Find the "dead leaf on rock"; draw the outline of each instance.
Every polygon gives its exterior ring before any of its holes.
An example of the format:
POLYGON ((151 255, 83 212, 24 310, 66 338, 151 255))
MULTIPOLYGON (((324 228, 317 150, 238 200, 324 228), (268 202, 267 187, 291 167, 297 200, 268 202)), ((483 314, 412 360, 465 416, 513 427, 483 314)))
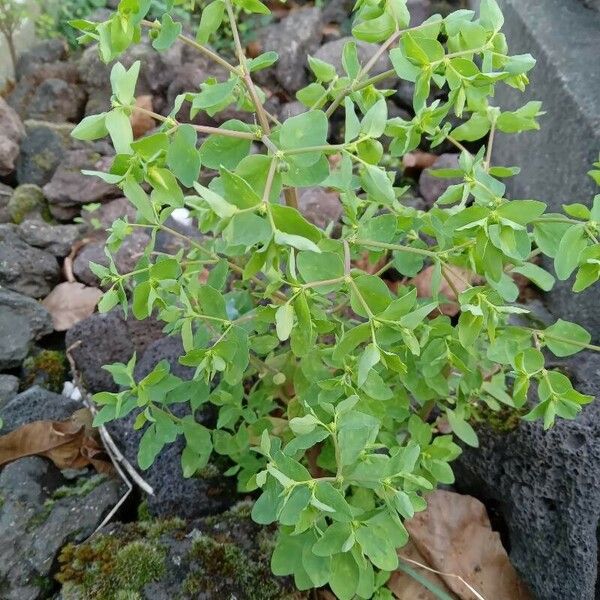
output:
MULTIPOLYGON (((468 289, 473 282, 474 277, 472 273, 460 267, 454 266, 445 266, 443 269, 444 276, 442 278, 439 292, 453 303, 440 304, 439 311, 443 314, 449 316, 455 316, 459 311, 459 307, 455 302, 457 299, 457 292, 460 293, 468 289)), ((432 279, 434 271, 434 265, 426 267, 426 268, 409 282, 416 286, 418 298, 432 298, 432 279)))
MULTIPOLYGON (((475 498, 442 490, 438 490, 427 497, 428 509, 405 523, 412 542, 424 560, 424 564, 436 570, 446 586, 461 600, 476 600, 477 596, 460 579, 464 580, 486 600, 531 600, 531 596, 523 582, 519 578, 502 545, 499 534, 492 530, 484 505, 475 498)), ((395 574, 390 583, 390 587, 397 597, 408 600, 407 596, 400 595, 403 587, 397 587, 398 578, 395 574)), ((428 572, 413 566, 421 574, 428 572)), ((404 548, 399 554, 404 556, 404 548)))
MULTIPOLYGON (((134 110, 130 119, 132 127, 134 139, 136 139, 142 136, 156 127, 156 123, 152 117, 140 111, 136 111, 134 110)), ((136 107, 146 110, 151 111, 153 110, 152 95, 144 95, 137 98, 135 104, 136 107)))
POLYGON ((89 409, 83 409, 75 412, 69 420, 63 421, 37 421, 26 424, 11 432, 0 437, 0 466, 27 456, 43 456, 49 458, 60 469, 72 468, 80 469, 92 464, 99 472, 106 473, 112 472, 112 464, 97 440, 94 431, 91 426, 92 418, 89 409))
POLYGON ((421 151, 416 151, 405 154, 402 160, 404 167, 409 169, 422 170, 429 168, 436 162, 438 156, 433 154, 421 151))
POLYGON ((78 322, 90 316, 94 311, 97 304, 102 296, 102 291, 94 287, 88 287, 81 283, 77 282, 63 282, 55 287, 50 293, 42 302, 43 306, 49 311, 52 317, 55 331, 65 331, 69 329, 78 322))

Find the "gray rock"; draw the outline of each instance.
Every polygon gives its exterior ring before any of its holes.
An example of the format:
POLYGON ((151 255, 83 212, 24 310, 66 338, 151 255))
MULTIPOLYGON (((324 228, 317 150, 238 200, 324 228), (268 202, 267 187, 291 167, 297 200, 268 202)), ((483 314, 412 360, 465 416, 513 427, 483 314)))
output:
POLYGON ((458 154, 443 154, 437 158, 433 166, 423 171, 419 179, 419 186, 420 194, 427 204, 428 208, 432 207, 440 196, 452 185, 460 182, 460 180, 437 178, 431 174, 431 170, 443 168, 458 168, 458 154))
POLYGON ((81 233, 81 228, 77 225, 52 225, 41 221, 27 220, 20 224, 17 231, 19 236, 29 245, 46 250, 55 256, 60 257, 64 257, 68 255, 74 242, 78 239, 81 233))
POLYGON ((20 55, 17 66, 17 71, 19 78, 25 76, 38 69, 40 64, 51 63, 65 60, 67 56, 67 46, 64 40, 57 38, 42 41, 30 49, 20 55))
POLYGON ((14 171, 16 167, 16 159, 19 153, 20 143, 25 134, 25 130, 18 114, 8 105, 4 99, 0 95, 0 176, 6 176, 14 171))
POLYGON ((7 206, 7 210, 12 221, 18 225, 30 219, 37 220, 50 220, 50 215, 48 205, 43 192, 41 188, 33 184, 24 184, 17 187, 12 194, 7 206))
POLYGON ((0 224, 7 223, 11 222, 11 218, 8 206, 13 193, 13 188, 4 184, 0 183, 0 224))
MULTIPOLYGON (((320 47, 314 54, 315 57, 331 64, 336 68, 338 74, 343 75, 342 56, 343 49, 346 43, 354 39, 351 37, 346 37, 333 41, 329 42, 320 47)), ((379 49, 379 45, 360 41, 356 42, 360 62, 364 65, 370 60, 379 49)), ((370 75, 378 75, 392 68, 388 53, 384 53, 378 60, 370 71, 370 75)))
POLYGON ((76 411, 84 407, 81 402, 73 400, 61 395, 52 392, 38 386, 34 386, 10 399, 0 410, 0 415, 4 422, 2 433, 8 433, 27 423, 40 420, 66 420, 76 411))
POLYGON ((86 93, 79 85, 66 82, 62 79, 50 78, 37 87, 28 108, 28 117, 33 119, 53 121, 66 121, 77 122, 83 115, 87 97, 86 93))
MULTIPOLYGON (((597 158, 600 145, 600 70, 591 66, 597 63, 600 13, 590 10, 577 0, 547 0, 543 3, 500 0, 505 17, 504 31, 511 47, 511 55, 529 51, 538 61, 530 75, 531 83, 524 94, 502 85, 498 86, 494 103, 507 110, 521 106, 529 100, 541 100, 546 114, 541 120, 541 130, 514 135, 499 134, 494 145, 494 164, 517 165, 522 169, 520 175, 507 181, 508 193, 515 198, 534 198, 548 203, 550 212, 562 212, 561 205, 566 202, 579 202, 589 205, 598 189, 586 173, 597 158)), ((593 286, 575 297, 571 291, 572 281, 558 283, 546 299, 548 308, 558 317, 579 323, 591 332, 595 343, 600 342, 600 313, 597 302, 598 286, 593 286)))
POLYGON ((275 68, 275 78, 284 90, 293 94, 308 83, 308 78, 306 70, 307 54, 313 54, 318 49, 322 36, 323 17, 321 9, 316 8, 304 8, 292 11, 278 23, 268 26, 261 37, 263 47, 265 51, 275 50, 279 55, 279 60, 275 68))
POLYGON ((17 395, 19 387, 19 380, 16 376, 5 374, 0 376, 0 411, 7 402, 11 400, 17 395))
POLYGON ((185 367, 179 363, 179 358, 185 354, 181 340, 179 337, 170 336, 151 342, 137 363, 134 372, 135 379, 138 381, 148 375, 161 360, 167 360, 170 366, 170 372, 182 379, 187 380, 192 379, 195 369, 190 367, 185 367))
POLYGON ((336 192, 328 192, 321 188, 316 187, 314 188, 305 188, 300 191, 299 200, 299 209, 305 218, 318 227, 325 228, 330 222, 337 223, 340 219, 343 213, 342 205, 340 201, 339 196, 336 192))
POLYGON ((93 393, 101 391, 115 391, 119 388, 114 383, 112 377, 102 366, 116 362, 127 362, 136 351, 139 357, 151 342, 162 337, 162 324, 152 319, 137 322, 131 316, 129 320, 124 319, 121 311, 115 310, 105 314, 95 314, 79 322, 66 333, 66 347, 72 347, 71 354, 81 375, 87 390, 93 393))
POLYGON ((600 11, 600 0, 582 0, 585 6, 591 9, 593 9, 597 11, 600 11))
MULTIPOLYGON (((91 271, 89 264, 91 261, 108 267, 108 258, 104 252, 105 240, 105 236, 100 239, 86 244, 78 253, 73 264, 73 271, 76 278, 87 285, 94 286, 98 285, 99 281, 98 277, 91 271)), ((146 246, 150 240, 149 234, 145 231, 138 228, 133 231, 123 242, 117 252, 113 255, 119 272, 123 274, 133 271, 135 266, 142 255, 146 246)))
POLYGON ((600 359, 596 354, 580 354, 566 365, 578 391, 596 396, 596 401, 584 408, 582 414, 574 421, 559 420, 554 428, 544 432, 541 423, 522 422, 517 430, 507 433, 486 429, 480 433, 480 449, 467 448, 453 465, 459 491, 472 494, 497 509, 507 526, 511 560, 539 600, 594 600, 598 564, 597 535, 600 511, 600 359))
POLYGON ((17 166, 17 177, 20 184, 29 183, 43 186, 49 182, 70 143, 69 136, 74 126, 67 124, 53 124, 41 121, 25 121, 26 136, 21 145, 21 154, 17 166))
POLYGON ((36 457, 28 457, 7 465, 0 475, 0 486, 3 502, 0 508, 0 538, 4 541, 0 548, 0 585, 3 600, 35 600, 47 596, 47 587, 53 587, 51 576, 59 550, 68 542, 82 542, 92 533, 107 513, 118 501, 122 492, 120 482, 97 477, 93 480, 83 477, 74 485, 63 487, 69 483, 49 461, 36 457), (83 486, 87 484, 93 488, 88 493, 83 486))
POLYGON ((33 299, 9 290, 0 289, 0 370, 12 369, 20 366, 22 362, 27 356, 34 341, 53 331, 52 320, 50 315, 42 305, 33 299))
POLYGON ((106 229, 110 228, 116 219, 127 217, 131 223, 135 220, 136 210, 127 198, 121 197, 103 204, 93 211, 85 211, 82 215, 84 222, 93 228, 99 223, 102 228, 106 229))
POLYGON ((82 168, 101 171, 108 171, 112 162, 112 157, 103 156, 92 150, 81 150, 68 151, 54 173, 50 182, 44 186, 44 192, 50 204, 50 210, 55 217, 62 220, 67 220, 79 213, 81 206, 85 204, 105 201, 117 197, 122 193, 118 187, 107 183, 97 177, 88 176, 81 173, 82 168))
POLYGON ((280 111, 279 114, 282 121, 286 120, 292 117, 300 115, 308 110, 301 102, 296 100, 291 102, 286 103, 280 107, 280 111))
POLYGON ((17 292, 36 298, 40 298, 46 296, 58 281, 60 274, 60 267, 55 257, 49 253, 28 245, 17 235, 15 226, 7 225, 0 225, 0 285, 17 292))

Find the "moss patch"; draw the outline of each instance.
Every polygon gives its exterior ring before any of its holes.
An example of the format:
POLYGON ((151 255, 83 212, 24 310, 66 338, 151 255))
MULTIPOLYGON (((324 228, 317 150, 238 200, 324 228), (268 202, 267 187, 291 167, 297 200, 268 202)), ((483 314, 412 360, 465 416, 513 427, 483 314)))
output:
POLYGON ((67 370, 67 362, 65 354, 63 352, 51 350, 43 350, 37 354, 26 359, 23 365, 24 372, 23 383, 23 389, 26 389, 34 385, 38 385, 56 393, 61 393, 65 379, 67 370))

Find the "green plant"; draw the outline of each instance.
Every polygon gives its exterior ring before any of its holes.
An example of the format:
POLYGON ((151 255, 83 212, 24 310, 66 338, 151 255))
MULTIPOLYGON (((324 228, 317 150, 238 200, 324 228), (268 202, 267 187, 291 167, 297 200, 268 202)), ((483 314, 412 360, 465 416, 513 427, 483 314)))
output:
POLYGON ((106 0, 62 0, 58 2, 54 0, 37 0, 40 7, 40 14, 36 17, 35 24, 37 35, 42 38, 55 38, 59 37, 65 39, 71 48, 77 48, 78 45, 76 33, 68 23, 73 20, 86 17, 96 9, 106 7, 106 0))
POLYGON ((17 56, 14 37, 16 33, 27 13, 26 8, 22 3, 16 0, 0 0, 0 33, 4 38, 8 49, 15 78, 17 77, 17 56))
POLYGON ((518 167, 492 165, 492 144, 497 131, 510 133, 536 129, 541 103, 532 101, 516 111, 504 111, 490 103, 496 84, 524 89, 535 61, 529 54, 510 56, 501 29, 504 20, 495 0, 482 0, 479 16, 469 9, 434 17, 411 29, 404 0, 357 0, 353 37, 383 45, 368 63, 361 66, 354 41, 343 48, 343 74, 330 64, 308 57, 315 81, 297 94, 309 111, 281 123, 263 108, 263 92, 253 83, 252 74, 278 60, 273 51, 247 60, 237 33, 234 6, 260 14, 269 10, 258 0, 216 0, 204 9, 196 39, 186 37, 167 11, 158 22, 145 20, 150 1, 123 0, 113 18, 103 23, 76 22, 84 41, 97 41, 104 61, 112 61, 147 30, 158 52, 182 41, 228 69, 227 81, 208 80, 201 89, 178 96, 170 116, 161 116, 135 107, 135 87, 140 65, 112 67, 113 110, 84 119, 73 133, 79 140, 110 136, 118 153, 109 173, 92 173, 121 187, 138 211, 137 221, 116 220, 106 243, 110 266, 91 265, 108 289, 99 308, 105 312, 120 304, 127 314, 132 289, 132 313, 139 320, 156 312, 169 334, 181 335, 185 352, 179 362, 195 369, 193 381, 181 381, 164 361, 137 384, 132 376, 135 361, 107 366, 122 391, 96 394, 97 425, 138 411, 135 428, 145 428, 139 450, 139 465, 146 470, 165 445, 184 435, 183 470, 188 478, 204 467, 213 452, 230 457, 241 492, 261 490, 251 515, 260 524, 278 523, 279 533, 271 564, 276 575, 293 575, 299 590, 328 584, 339 599, 383 597, 386 574, 398 567, 397 549, 409 539, 403 521, 425 508, 427 491, 455 480, 449 463, 461 452, 454 438, 474 447, 479 442, 470 421, 482 410, 526 409, 524 419, 542 419, 549 428, 557 416, 572 419, 591 398, 576 392, 565 375, 545 367, 544 348, 560 358, 592 346, 584 328, 561 320, 545 330, 511 325, 510 316, 527 311, 514 304, 519 292, 510 274, 520 273, 547 291, 555 278, 532 261, 539 253, 552 257, 560 280, 576 272, 575 292, 593 284, 600 276, 600 195, 590 209, 580 204, 565 206, 565 214, 545 214, 546 205, 536 200, 507 200, 502 179, 518 174, 518 167), (393 173, 380 166, 385 143, 391 156, 401 157, 427 141, 432 147, 448 141, 460 150, 459 168, 438 170, 438 177, 459 178, 426 214, 404 206, 393 173), (339 238, 310 224, 297 209, 296 189, 315 185, 337 190, 345 213, 339 238), (111 255, 136 227, 185 238, 187 246, 174 257, 155 252, 151 241, 132 273, 119 273, 111 255), (255 122, 228 121, 218 129, 181 123, 173 117, 187 101, 192 117, 202 110, 212 115, 233 104, 255 115, 255 122), (377 86, 398 77, 415 83, 413 120, 388 119, 386 98, 392 91, 377 86), (409 278, 431 267, 431 297, 418 299, 414 285, 405 284, 392 294, 380 276, 390 266, 409 278), (174 209, 184 206, 198 222, 204 241, 190 240, 164 223, 174 209), (205 45, 226 21, 234 34, 238 65, 232 65, 205 45), (129 117, 139 109, 163 123, 159 131, 134 142, 129 117), (329 119, 339 107, 345 114, 344 140, 329 144, 329 119), (211 432, 192 416, 209 403, 218 408, 218 422, 211 432), (369 70, 388 51, 394 68, 371 78, 369 70), (456 321, 435 311, 449 302, 461 310, 456 321), (180 419, 169 410, 176 403, 189 403, 192 414, 180 419), (463 145, 489 136, 485 147, 473 154, 463 145), (538 384, 537 404, 528 406, 530 382, 538 384), (199 182, 202 167, 219 171, 210 181, 199 182), (431 88, 445 90, 448 99, 430 101, 431 88), (369 265, 384 264, 377 272, 361 270, 366 255, 369 265), (472 285, 465 271, 476 273, 478 284, 472 285), (444 280, 452 293, 440 294, 444 280), (206 283, 198 274, 209 268, 206 283))

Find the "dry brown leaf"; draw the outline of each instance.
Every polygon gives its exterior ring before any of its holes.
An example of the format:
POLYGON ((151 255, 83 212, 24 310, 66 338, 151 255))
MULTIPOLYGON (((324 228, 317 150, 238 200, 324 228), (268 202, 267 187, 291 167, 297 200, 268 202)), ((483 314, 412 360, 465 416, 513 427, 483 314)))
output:
POLYGON ((72 468, 81 469, 91 464, 100 472, 108 473, 112 471, 112 464, 95 438, 94 431, 91 426, 92 418, 89 409, 82 409, 74 413, 71 418, 65 421, 37 421, 26 424, 0 438, 0 466, 27 456, 37 455, 49 458, 60 469, 72 468))
POLYGON ((50 293, 42 302, 43 306, 48 310, 52 317, 55 331, 65 331, 69 329, 78 322, 90 316, 94 311, 97 304, 102 296, 102 291, 94 287, 88 287, 81 283, 77 282, 63 282, 55 287, 50 293))
MULTIPOLYGON (((140 111, 136 111, 134 110, 130 119, 132 127, 134 139, 136 139, 155 128, 156 125, 154 119, 150 116, 140 111)), ((154 110, 153 109, 152 95, 143 95, 136 98, 135 106, 150 111, 154 110)))
MULTIPOLYGON (((502 545, 499 534, 492 530, 484 505, 475 498, 442 490, 438 490, 428 496, 428 509, 405 523, 413 544, 424 559, 423 563, 440 572, 445 585, 462 600, 475 600, 476 596, 456 577, 451 577, 446 574, 452 574, 461 578, 474 588, 485 600, 531 600, 531 596, 523 582, 519 578, 502 545)), ((414 566, 421 573, 427 572, 414 566)))
MULTIPOLYGON (((454 303, 444 303, 439 308, 439 312, 448 316, 455 316, 459 311, 459 307, 455 302, 457 298, 457 292, 460 293, 466 290, 472 284, 474 277, 472 273, 462 268, 455 266, 447 266, 443 268, 444 275, 441 280, 440 293, 454 303)), ((416 287, 418 297, 428 298, 432 298, 432 279, 434 271, 434 265, 426 267, 426 268, 410 281, 416 287)))

